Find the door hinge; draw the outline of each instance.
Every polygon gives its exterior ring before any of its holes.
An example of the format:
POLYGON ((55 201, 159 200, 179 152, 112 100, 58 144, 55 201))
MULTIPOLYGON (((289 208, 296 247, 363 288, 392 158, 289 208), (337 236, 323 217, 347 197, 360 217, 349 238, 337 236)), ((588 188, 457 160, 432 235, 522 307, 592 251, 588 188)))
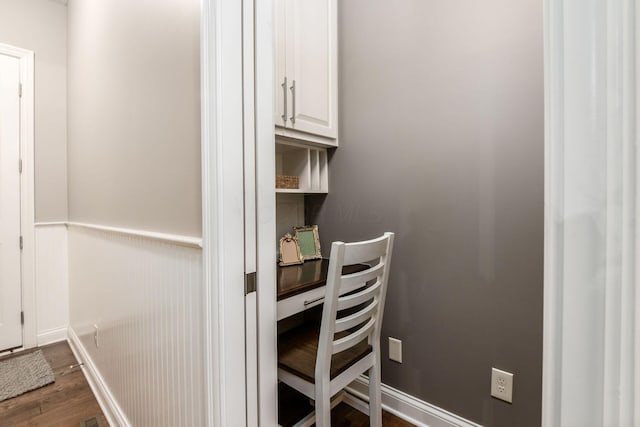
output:
POLYGON ((23 92, 23 87, 22 83, 19 83, 19 88, 18 93, 19 91, 19 96, 21 99, 23 92))
POLYGON ((21 311, 21 325, 24 325, 24 311, 21 311))
POLYGON ((20 250, 24 249, 23 248, 23 236, 20 236, 19 240, 20 250))
POLYGON ((23 167, 22 159, 19 159, 19 173, 22 173, 23 167))
POLYGON ((256 272, 252 272, 250 273, 246 273, 245 276, 245 295, 248 295, 249 293, 256 292, 257 288, 257 283, 256 272))

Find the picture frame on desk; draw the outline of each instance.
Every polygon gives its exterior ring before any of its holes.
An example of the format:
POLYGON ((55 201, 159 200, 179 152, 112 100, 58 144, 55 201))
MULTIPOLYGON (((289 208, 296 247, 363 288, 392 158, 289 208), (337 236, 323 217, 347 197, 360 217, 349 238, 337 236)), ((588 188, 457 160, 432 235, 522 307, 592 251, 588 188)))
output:
POLYGON ((310 225, 312 226, 294 227, 295 237, 299 245, 303 261, 318 259, 322 258, 319 238, 318 227, 317 225, 310 225))
POLYGON ((301 264, 303 263, 303 258, 301 252, 300 247, 298 243, 297 238, 288 233, 280 239, 279 252, 280 250, 280 266, 287 266, 301 264))

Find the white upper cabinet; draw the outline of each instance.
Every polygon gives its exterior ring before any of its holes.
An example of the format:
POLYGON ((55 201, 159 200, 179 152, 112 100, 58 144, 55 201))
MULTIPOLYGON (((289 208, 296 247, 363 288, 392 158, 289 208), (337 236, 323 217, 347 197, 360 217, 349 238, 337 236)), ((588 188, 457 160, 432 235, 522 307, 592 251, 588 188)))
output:
POLYGON ((338 96, 337 71, 337 0, 275 0, 275 49, 276 53, 275 76, 275 112, 276 134, 329 146, 337 146, 337 100, 338 96))

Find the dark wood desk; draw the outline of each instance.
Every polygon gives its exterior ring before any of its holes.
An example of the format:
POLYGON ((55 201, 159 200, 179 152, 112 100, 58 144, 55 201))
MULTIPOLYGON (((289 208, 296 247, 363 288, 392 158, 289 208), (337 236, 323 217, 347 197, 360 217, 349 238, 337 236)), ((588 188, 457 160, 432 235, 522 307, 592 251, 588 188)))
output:
MULTIPOLYGON (((278 267, 277 284, 277 299, 278 303, 277 312, 277 316, 278 320, 285 318, 322 303, 324 299, 325 289, 329 263, 329 259, 320 259, 318 260, 311 260, 299 265, 282 267, 278 267)), ((343 274, 349 274, 364 270, 370 266, 362 264, 358 264, 343 267, 343 274)), ((353 291, 356 287, 352 289, 345 289, 341 294, 353 291)))

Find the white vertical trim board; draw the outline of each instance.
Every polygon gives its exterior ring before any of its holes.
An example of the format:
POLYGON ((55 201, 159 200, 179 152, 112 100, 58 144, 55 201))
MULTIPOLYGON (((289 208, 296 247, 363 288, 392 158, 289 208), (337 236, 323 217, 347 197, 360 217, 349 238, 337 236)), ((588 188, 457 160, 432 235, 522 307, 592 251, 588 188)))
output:
POLYGON ((117 425, 133 425, 167 427, 186 425, 205 426, 207 405, 204 346, 204 310, 202 278, 202 250, 148 238, 82 227, 70 227, 68 234, 69 243, 70 325, 69 335, 76 345, 80 358, 90 369, 88 375, 94 378, 94 385, 104 397, 103 402, 114 415, 117 425))
POLYGON ((558 425, 560 414, 561 357, 562 341, 561 314, 562 308, 562 290, 556 284, 562 281, 563 228, 562 223, 564 210, 562 186, 558 185, 563 175, 563 151, 554 148, 556 144, 563 144, 564 89, 563 24, 563 1, 544 0, 544 41, 545 139, 545 188, 544 253, 543 364, 542 425, 549 427, 558 425))
MULTIPOLYGON (((480 427, 482 426, 436 406, 428 403, 384 384, 381 385, 382 399, 382 406, 384 410, 395 415, 404 420, 421 427, 480 427)), ((367 376, 361 376, 346 389, 347 393, 344 399, 344 402, 368 415, 368 388, 369 384, 367 376)))
MULTIPOLYGON (((635 356, 634 360, 632 381, 635 387, 634 399, 631 403, 635 409, 634 415, 636 423, 640 422, 640 390, 640 339, 636 338, 631 344, 631 351, 635 356)), ((631 118, 635 123, 635 134, 636 142, 640 137, 640 84, 636 79, 635 84, 635 91, 634 95, 636 108, 635 113, 631 118)), ((636 307, 635 313, 631 315, 635 317, 635 329, 636 337, 640 334, 640 300, 640 290, 637 285, 635 295, 629 299, 632 307, 636 307)), ((640 28, 636 28, 634 44, 636 53, 635 58, 635 68, 636 74, 640 69, 640 32, 640 28)), ((640 212, 640 186, 636 180, 635 204, 636 212, 640 212)), ((635 14, 629 13, 634 16, 636 25, 640 25, 640 5, 635 4, 635 14)), ((640 236, 636 235, 635 244, 635 248, 636 254, 640 254, 640 236)), ((640 262, 635 262, 635 272, 636 281, 640 277, 640 262)), ((636 165, 640 165, 640 150, 637 149, 634 157, 636 165)))
POLYGON ((35 215, 34 206, 34 56, 33 52, 20 48, 0 43, 0 54, 12 56, 20 59, 20 79, 22 86, 20 135, 21 143, 20 151, 22 162, 21 187, 21 233, 23 237, 22 266, 22 298, 25 317, 23 328, 23 349, 37 346, 36 299, 34 255, 34 219, 35 215))
MULTIPOLYGON (((257 273, 256 193, 255 116, 255 79, 254 48, 255 44, 254 27, 254 0, 242 0, 243 36, 243 118, 244 130, 243 134, 244 168, 244 252, 245 274, 257 273)), ((256 292, 252 291, 246 295, 245 299, 246 397, 246 425, 259 426, 258 404, 258 348, 257 331, 258 317, 256 292)))
POLYGON ((564 425, 625 426, 640 425, 640 285, 638 269, 640 194, 640 159, 638 149, 638 80, 640 3, 636 0, 587 0, 576 2, 545 0, 545 251, 545 277, 542 424, 549 427, 564 425))
POLYGON ((45 225, 36 224, 35 231, 35 273, 37 317, 37 344, 41 346, 66 339, 69 320, 69 291, 67 229, 64 223, 45 225))
POLYGON ((273 0, 261 0, 255 2, 255 64, 256 166, 257 251, 257 281, 258 285, 257 296, 258 311, 259 417, 261 426, 277 425, 277 357, 276 302, 274 296, 276 292, 276 253, 273 248, 276 241, 275 153, 275 146, 273 108, 274 102, 273 98, 274 90, 273 0))
POLYGON ((235 0, 204 0, 202 4, 201 59, 202 129, 203 258, 205 317, 204 352, 206 364, 205 379, 207 390, 207 425, 246 426, 245 325, 244 264, 244 198, 243 167, 244 163, 243 142, 243 55, 242 2, 235 0))

